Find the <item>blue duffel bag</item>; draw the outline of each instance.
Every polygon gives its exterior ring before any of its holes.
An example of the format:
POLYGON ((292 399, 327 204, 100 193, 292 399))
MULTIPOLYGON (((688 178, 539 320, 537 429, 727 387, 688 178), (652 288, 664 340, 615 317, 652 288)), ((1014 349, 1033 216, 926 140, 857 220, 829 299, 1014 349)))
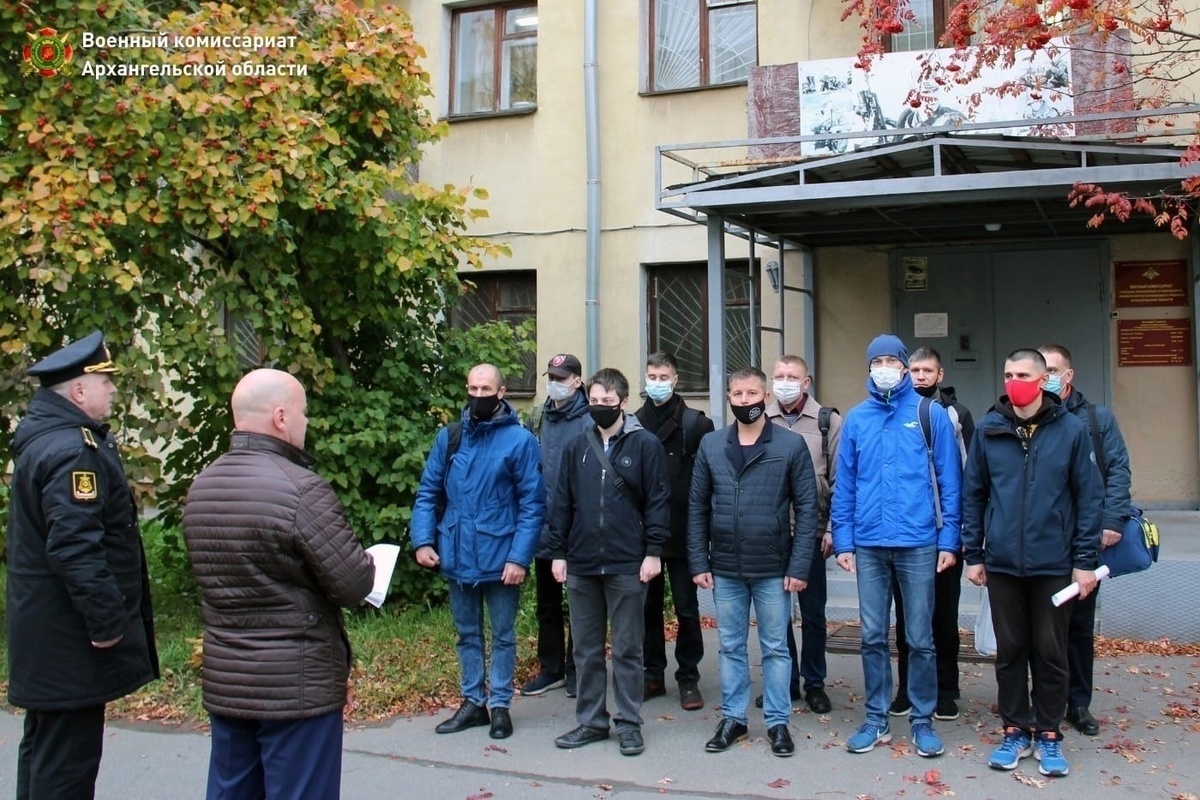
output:
POLYGON ((1113 577, 1147 570, 1159 558, 1159 534, 1156 525, 1146 518, 1140 509, 1132 508, 1132 515, 1126 523, 1121 538, 1117 544, 1100 550, 1099 557, 1100 563, 1108 567, 1113 577))

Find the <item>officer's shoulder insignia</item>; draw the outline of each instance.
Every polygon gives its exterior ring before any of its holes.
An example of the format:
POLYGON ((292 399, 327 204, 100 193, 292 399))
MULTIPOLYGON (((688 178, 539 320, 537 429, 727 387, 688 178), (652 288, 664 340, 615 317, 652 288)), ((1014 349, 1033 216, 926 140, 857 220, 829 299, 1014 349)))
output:
POLYGON ((86 427, 81 427, 82 438, 85 445, 91 449, 98 450, 98 445, 91 430, 86 427))
POLYGON ((77 501, 91 501, 97 499, 99 493, 96 473, 89 471, 74 471, 72 474, 72 490, 73 498, 77 501))

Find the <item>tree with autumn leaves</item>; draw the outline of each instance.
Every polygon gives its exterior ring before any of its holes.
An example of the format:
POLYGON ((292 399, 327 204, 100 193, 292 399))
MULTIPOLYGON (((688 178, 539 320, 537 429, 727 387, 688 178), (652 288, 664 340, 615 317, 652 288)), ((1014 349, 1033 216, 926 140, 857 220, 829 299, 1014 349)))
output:
MULTIPOLYGON (((163 508, 175 507, 193 476, 224 448, 231 426, 227 400, 237 379, 250 366, 271 365, 294 372, 309 389, 310 448, 344 500, 355 528, 366 542, 403 538, 423 459, 437 426, 461 407, 464 374, 482 357, 511 368, 531 346, 529 331, 498 327, 454 332, 444 316, 461 291, 457 270, 503 253, 503 248, 465 234, 467 221, 482 216, 482 190, 422 184, 416 177, 422 148, 447 133, 424 104, 431 93, 420 46, 400 11, 365 9, 348 2, 166 4, 149 0, 55 0, 0 4, 0 30, 10 42, 47 27, 72 36, 73 59, 58 76, 21 75, 19 45, 0 64, 0 435, 5 452, 12 422, 30 393, 22 374, 33 356, 93 328, 103 329, 123 366, 121 434, 136 485, 163 508), (80 35, 295 36, 295 47, 242 50, 166 48, 82 49, 80 35), (95 78, 99 68, 134 64, 194 75, 95 78), (249 66, 250 75, 234 75, 234 64, 249 66)), ((423 596, 430 585, 413 572, 399 588, 410 600, 423 596)))
MULTIPOLYGON (((931 101, 924 88, 954 82, 963 86, 976 83, 984 67, 1015 65, 1023 55, 1055 47, 1056 40, 1065 39, 1068 47, 1096 55, 1092 68, 1077 76, 1073 88, 1077 105, 1082 101, 1089 114, 1143 110, 1140 124, 1147 135, 1170 136, 1187 144, 1182 163, 1196 166, 1197 174, 1152 196, 1133 197, 1090 184, 1075 185, 1069 200, 1094 211, 1089 224, 1096 227, 1110 217, 1123 221, 1133 214, 1148 214, 1179 239, 1188 235, 1200 194, 1200 122, 1195 114, 1180 116, 1169 112, 1171 103, 1196 102, 1200 93, 1200 5, 1193 0, 956 0, 949 8, 939 46, 955 49, 947 60, 934 55, 924 61, 922 78, 907 100, 917 108, 931 101)), ((884 52, 889 37, 917 23, 908 0, 844 0, 843 19, 857 19, 861 32, 858 67, 869 70, 873 59, 884 52)), ((1033 97, 1048 87, 1008 85, 978 87, 977 99, 1034 89, 1033 97)), ((1124 125, 1111 124, 1123 133, 1133 132, 1135 123, 1128 119, 1124 125)), ((1084 133, 1105 133, 1102 125, 1084 133)))

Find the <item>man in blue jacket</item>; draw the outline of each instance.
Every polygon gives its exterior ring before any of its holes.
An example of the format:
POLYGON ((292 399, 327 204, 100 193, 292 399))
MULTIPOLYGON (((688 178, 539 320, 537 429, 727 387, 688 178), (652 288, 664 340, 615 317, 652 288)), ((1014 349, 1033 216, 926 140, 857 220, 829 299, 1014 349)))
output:
POLYGON ((450 438, 447 427, 438 433, 423 473, 412 513, 411 536, 417 563, 429 569, 438 568, 448 580, 451 612, 458 635, 457 650, 460 663, 463 703, 452 718, 436 726, 437 733, 453 733, 490 723, 490 737, 500 739, 510 736, 513 729, 510 713, 516 657, 515 623, 521 583, 533 558, 545 517, 545 497, 537 439, 520 424, 515 411, 504 398, 505 388, 501 370, 490 364, 480 364, 471 369, 467 378, 468 404, 462 414, 461 441, 448 457, 450 438), (492 630, 490 674, 485 674, 483 615, 486 604, 492 630))
POLYGON ((886 334, 875 337, 866 350, 868 399, 851 409, 843 423, 832 508, 833 546, 839 566, 857 575, 866 702, 866 721, 846 742, 847 751, 860 754, 891 740, 888 712, 892 686, 888 636, 893 576, 900 589, 909 652, 908 692, 912 742, 919 756, 936 757, 945 750, 931 723, 937 701, 937 676, 932 631, 935 575, 953 566, 960 550, 961 461, 955 431, 945 409, 915 392, 908 370, 908 351, 899 338, 886 334))
POLYGON ((987 585, 997 644, 996 669, 999 710, 1006 738, 989 758, 989 767, 1006 770, 1016 768, 1021 758, 1036 753, 1042 775, 1065 776, 1070 769, 1062 753, 1060 727, 1068 698, 1067 633, 1072 603, 1055 608, 1050 597, 1073 580, 1080 585, 1080 598, 1086 598, 1096 585, 1103 491, 1086 425, 1067 411, 1054 393, 1043 391, 1047 376, 1045 359, 1037 350, 1021 349, 1009 355, 1004 365, 1005 394, 980 423, 969 451, 964 493, 963 537, 967 579, 977 585, 987 585), (1031 709, 1029 673, 1037 680, 1031 709))
POLYGON ((761 651, 764 693, 764 716, 772 755, 789 758, 795 751, 788 727, 791 713, 789 690, 791 661, 786 644, 791 602, 789 592, 805 590, 817 544, 818 494, 812 460, 803 438, 782 431, 768 421, 766 376, 753 366, 735 372, 729 379, 729 400, 735 423, 703 437, 694 468, 689 496, 687 541, 689 567, 697 587, 714 590, 720 648, 721 706, 723 716, 705 750, 721 753, 748 735, 747 717, 750 689, 747 649, 750 607, 753 603, 761 651))
MULTIPOLYGON (((1046 390, 1059 396, 1068 410, 1088 426, 1094 449, 1099 442, 1096 460, 1101 469, 1104 488, 1104 508, 1100 549, 1115 545, 1121 538, 1124 527, 1131 514, 1131 475, 1128 451, 1115 417, 1107 407, 1091 403, 1073 385, 1075 375, 1070 351, 1062 345, 1047 345, 1039 348, 1047 363, 1046 390)), ((1073 604, 1068 633, 1069 686, 1066 719, 1082 734, 1095 737, 1100 731, 1099 723, 1089 710, 1093 689, 1094 645, 1094 624, 1099 585, 1096 590, 1073 604)))

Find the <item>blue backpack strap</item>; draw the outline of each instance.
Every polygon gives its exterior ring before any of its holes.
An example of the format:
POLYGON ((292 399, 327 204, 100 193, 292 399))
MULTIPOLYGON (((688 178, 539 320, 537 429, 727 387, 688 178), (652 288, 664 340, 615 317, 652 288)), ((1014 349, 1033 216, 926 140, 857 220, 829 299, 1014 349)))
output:
POLYGON ((931 417, 932 398, 922 397, 919 404, 919 421, 927 453, 927 459, 935 509, 936 526, 940 530, 943 526, 944 521, 940 504, 940 497, 933 453, 933 443, 931 417))

